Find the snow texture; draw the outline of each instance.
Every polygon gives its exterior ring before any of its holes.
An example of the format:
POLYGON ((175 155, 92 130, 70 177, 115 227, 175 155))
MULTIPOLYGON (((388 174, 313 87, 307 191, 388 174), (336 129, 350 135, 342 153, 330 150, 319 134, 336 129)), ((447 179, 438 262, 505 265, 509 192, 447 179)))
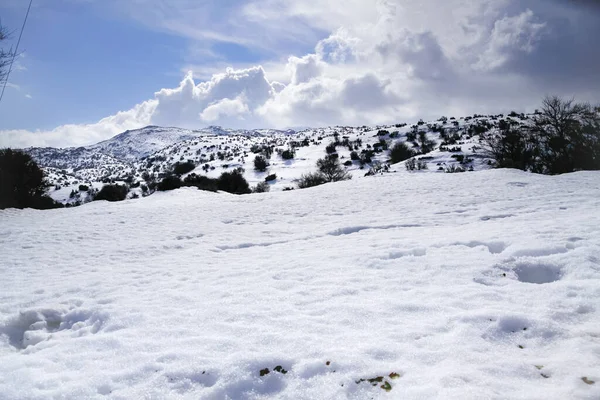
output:
POLYGON ((94 202, 75 208, 44 211, 0 209, 0 399, 104 398, 117 399, 374 399, 600 399, 600 173, 582 172, 551 177, 506 170, 490 170, 460 174, 392 174, 331 184, 309 189, 240 196, 185 188, 118 203, 94 202))

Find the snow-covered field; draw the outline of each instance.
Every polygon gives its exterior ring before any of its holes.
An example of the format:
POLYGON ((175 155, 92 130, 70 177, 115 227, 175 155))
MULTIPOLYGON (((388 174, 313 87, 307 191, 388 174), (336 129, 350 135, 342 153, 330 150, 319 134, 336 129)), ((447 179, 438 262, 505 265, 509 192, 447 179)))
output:
POLYGON ((45 211, 0 209, 0 399, 98 398, 127 399, 240 399, 247 398, 310 399, 380 398, 411 399, 600 399, 600 173, 584 172, 551 177, 506 170, 491 170, 459 174, 391 174, 292 191, 240 196, 183 189, 119 203, 93 202, 77 208, 45 211))

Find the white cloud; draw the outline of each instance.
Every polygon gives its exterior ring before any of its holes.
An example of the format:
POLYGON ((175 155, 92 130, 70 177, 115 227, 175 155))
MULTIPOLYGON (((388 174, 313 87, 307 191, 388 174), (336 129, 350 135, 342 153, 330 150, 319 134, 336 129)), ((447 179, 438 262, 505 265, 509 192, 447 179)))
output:
POLYGON ((315 54, 310 54, 300 58, 291 56, 286 67, 291 76, 291 84, 295 85, 307 82, 321 74, 323 69, 323 63, 319 60, 315 54))
POLYGON ((151 118, 152 124, 196 128, 206 125, 206 122, 217 123, 230 127, 242 127, 248 124, 261 122, 253 117, 252 112, 266 102, 273 94, 275 90, 267 80, 264 71, 260 66, 246 69, 236 70, 229 68, 224 73, 216 74, 209 80, 196 84, 191 73, 186 76, 176 89, 163 89, 155 94, 157 106, 151 118))
POLYGON ((527 53, 531 53, 543 34, 546 24, 537 22, 534 13, 529 9, 513 17, 507 17, 497 20, 491 33, 490 38, 489 45, 481 57, 476 65, 477 68, 486 69, 494 69, 503 65, 512 57, 518 56, 518 52, 527 53))
POLYGON ((241 95, 234 99, 225 98, 214 103, 205 108, 200 114, 200 117, 203 121, 210 122, 218 121, 224 117, 235 117, 244 120, 243 116, 249 113, 248 106, 241 95))
MULTIPOLYGON (((599 56, 590 51, 594 44, 593 33, 600 33, 589 16, 591 8, 571 8, 567 11, 557 2, 547 4, 541 0, 423 0, 419 2, 402 0, 341 0, 292 2, 285 0, 255 0, 242 4, 238 0, 219 10, 215 9, 216 0, 199 3, 191 0, 137 0, 136 4, 145 6, 135 17, 147 24, 156 23, 159 27, 192 38, 212 42, 229 42, 260 49, 268 48, 276 54, 259 66, 218 59, 213 65, 192 67, 197 73, 188 73, 178 86, 157 91, 153 99, 94 124, 79 126, 67 125, 46 133, 0 132, 0 142, 18 144, 85 144, 106 138, 123 130, 151 124, 197 128, 210 124, 238 128, 390 123, 433 117, 534 109, 544 94, 575 95, 582 100, 597 100, 589 97, 600 90, 598 71, 592 67, 599 56), (313 50, 307 54, 293 54, 296 42, 311 43, 313 50), (558 58, 552 43, 559 43, 561 52, 570 56, 558 58), (583 40, 587 48, 573 45, 583 40)), ((211 52, 203 41, 199 48, 211 52)), ((129 7, 132 3, 124 2, 119 7, 129 7)))
POLYGON ((332 64, 339 63, 349 63, 357 60, 357 54, 360 43, 360 38, 350 36, 346 29, 341 28, 327 38, 318 42, 315 50, 320 59, 332 64))

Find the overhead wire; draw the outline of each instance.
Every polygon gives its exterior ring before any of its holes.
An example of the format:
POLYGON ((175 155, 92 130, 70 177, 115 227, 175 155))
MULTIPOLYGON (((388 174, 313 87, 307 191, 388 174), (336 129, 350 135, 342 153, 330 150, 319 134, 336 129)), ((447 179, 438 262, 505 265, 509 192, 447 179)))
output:
POLYGON ((32 4, 32 0, 30 0, 29 4, 21 30, 19 36, 14 52, 12 53, 12 57, 6 77, 3 86, 2 91, 0 94, 0 102, 2 101, 11 71, 17 54, 18 54, 18 50, 21 40, 28 18, 32 4))

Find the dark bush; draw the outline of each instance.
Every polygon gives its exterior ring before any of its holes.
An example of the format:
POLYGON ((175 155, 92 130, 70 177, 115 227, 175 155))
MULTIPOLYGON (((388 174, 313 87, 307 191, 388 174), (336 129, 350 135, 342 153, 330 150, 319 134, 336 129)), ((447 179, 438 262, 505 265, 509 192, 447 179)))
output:
POLYGON ((24 208, 29 207, 41 209, 54 208, 62 207, 62 204, 56 202, 49 197, 45 195, 46 185, 43 172, 29 155, 20 151, 9 149, 0 149, 0 209, 13 207, 16 208, 24 208))
POLYGON ((328 154, 332 154, 336 153, 336 143, 334 142, 326 146, 326 153, 328 154))
POLYGON ((196 166, 192 161, 189 161, 185 162, 178 162, 173 165, 173 173, 176 175, 182 175, 192 171, 196 168, 196 166))
POLYGON ((350 154, 350 157, 352 161, 359 161, 360 159, 360 157, 356 151, 352 151, 350 154))
POLYGON ((298 178, 298 188, 302 189, 320 185, 327 182, 326 178, 320 173, 316 172, 317 173, 311 173, 303 174, 299 180, 298 178))
POLYGON ((216 192, 218 189, 218 179, 214 179, 203 175, 196 175, 194 172, 185 178, 183 182, 183 186, 189 186, 196 187, 200 190, 211 191, 216 192))
POLYGON ((427 136, 426 132, 422 131, 420 131, 418 136, 418 140, 419 146, 421 150, 421 153, 425 154, 433 150, 435 143, 434 141, 430 140, 427 136))
POLYGON ((175 175, 169 175, 164 178, 163 178, 161 182, 158 183, 157 188, 158 191, 167 191, 177 189, 181 187, 182 186, 182 182, 180 177, 175 175))
POLYGON ((222 173, 218 180, 218 190, 224 191, 235 194, 244 194, 251 193, 250 187, 239 168, 231 172, 226 172, 222 173))
POLYGON ((351 175, 342 167, 337 157, 332 157, 334 156, 330 155, 324 158, 317 161, 317 166, 319 171, 323 176, 327 182, 334 182, 351 179, 351 175))
POLYGON ((409 148, 405 142, 397 142, 393 147, 390 152, 390 157, 392 165, 393 164, 406 160, 412 157, 414 154, 413 150, 409 148))
POLYGON ((266 177, 265 178, 265 182, 268 182, 276 180, 277 178, 276 174, 271 174, 266 177))
POLYGON ((255 193, 262 193, 269 192, 270 190, 270 186, 268 183, 264 182, 260 182, 253 188, 252 192, 255 193))
POLYGON ((81 184, 83 185, 79 185, 78 189, 80 190, 78 191, 83 191, 87 192, 89 190, 89 186, 85 185, 81 184))
POLYGON ((254 160, 254 169, 260 172, 265 172, 267 169, 269 165, 265 157, 261 155, 257 155, 254 160))
MULTIPOLYGON (((533 126, 522 125, 514 126, 510 123, 502 123, 499 132, 487 135, 484 139, 487 154, 494 159, 496 167, 516 168, 538 173, 557 174, 581 170, 600 170, 600 108, 592 106, 586 103, 576 103, 572 100, 564 100, 555 96, 544 98, 541 110, 537 112, 533 118, 533 126)), ((511 116, 518 116, 515 111, 511 116)))
POLYGON ((289 160, 294 159, 295 155, 295 153, 293 149, 286 149, 281 153, 281 157, 285 160, 289 160))
POLYGON ((346 160, 348 161, 344 162, 344 166, 352 166, 353 164, 354 163, 350 160, 346 160))
POLYGON ((58 208, 62 208, 65 206, 61 203, 56 201, 47 195, 39 196, 31 199, 29 207, 36 209, 42 210, 58 208))
POLYGON ((125 199, 127 195, 128 191, 127 186, 123 185, 113 184, 109 184, 103 186, 101 190, 94 196, 94 201, 101 200, 105 200, 113 202, 116 201, 121 201, 125 199))
POLYGON ((372 150, 362 150, 360 160, 362 164, 368 164, 372 162, 372 157, 374 156, 375 152, 372 150))

